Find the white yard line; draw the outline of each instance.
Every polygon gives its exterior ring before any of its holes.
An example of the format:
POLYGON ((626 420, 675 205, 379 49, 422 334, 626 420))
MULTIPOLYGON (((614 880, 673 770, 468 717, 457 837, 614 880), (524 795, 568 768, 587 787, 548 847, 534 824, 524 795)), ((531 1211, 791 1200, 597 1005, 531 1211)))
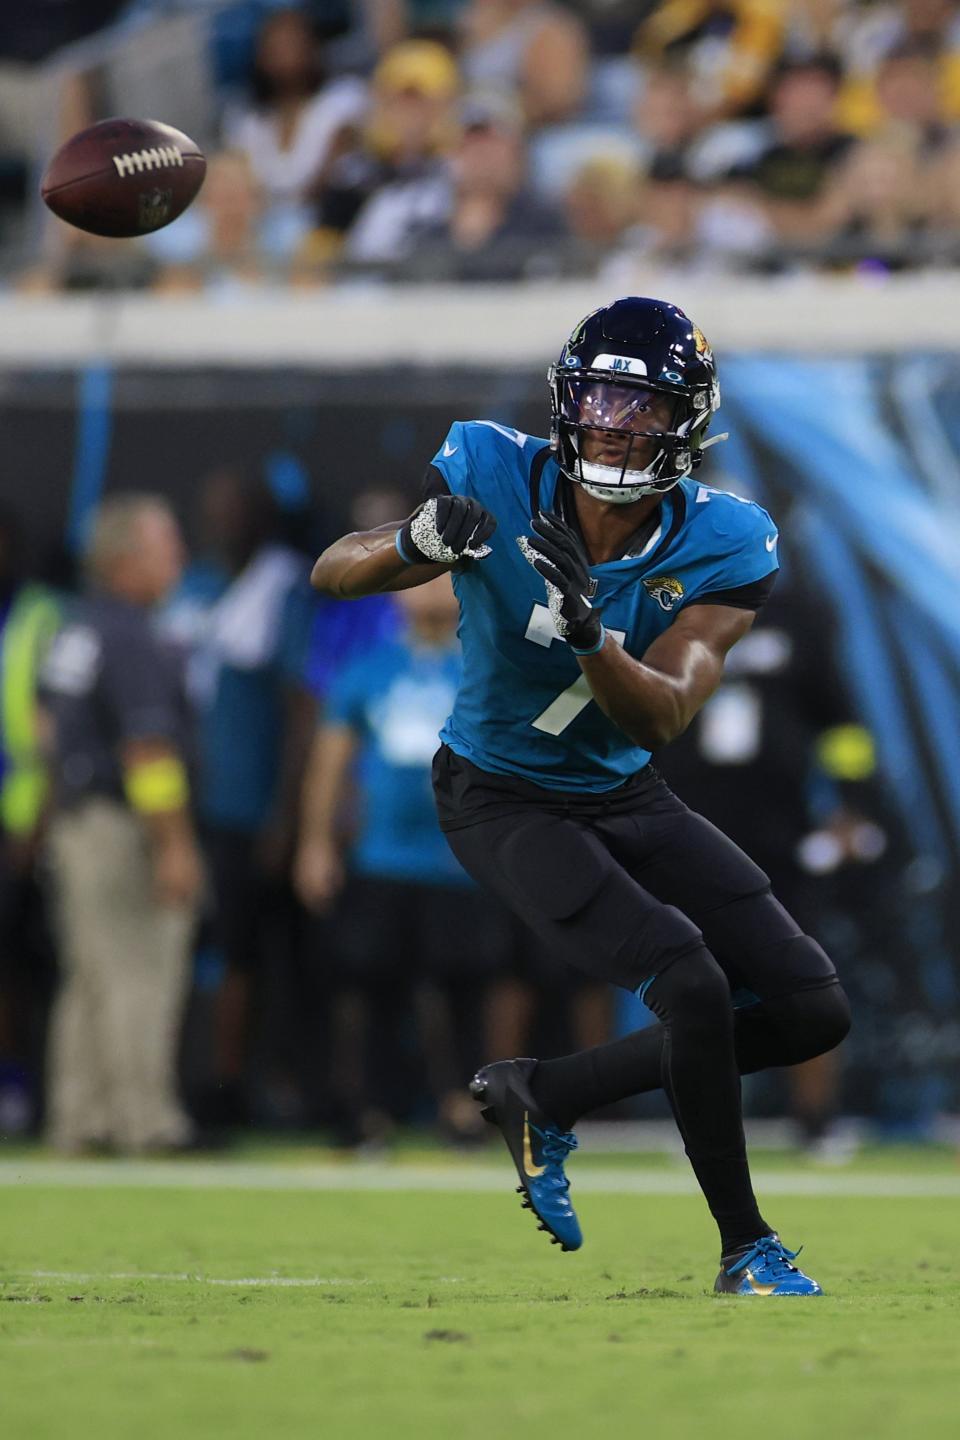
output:
MULTIPOLYGON (((27 1187, 76 1188, 143 1188, 209 1190, 388 1192, 392 1191, 472 1193, 508 1192, 515 1182, 509 1166, 470 1163, 445 1166, 364 1161, 354 1164, 277 1165, 235 1162, 104 1160, 91 1162, 36 1159, 0 1161, 0 1190, 27 1187)), ((831 1172, 774 1170, 754 1172, 754 1185, 761 1195, 878 1198, 960 1198, 960 1175, 851 1174, 831 1172)), ((615 1168, 570 1168, 577 1193, 678 1196, 697 1193, 692 1174, 679 1167, 675 1170, 615 1168)))
MULTIPOLYGON (((86 1283, 106 1280, 117 1281, 183 1282, 228 1287, 310 1288, 336 1286, 362 1286, 374 1283, 368 1278, 332 1277, 302 1277, 268 1276, 228 1278, 210 1276, 198 1273, 109 1272, 64 1272, 48 1270, 8 1272, 7 1278, 42 1280, 73 1283, 86 1283)), ((431 1283, 459 1283, 458 1277, 431 1277, 431 1283)))

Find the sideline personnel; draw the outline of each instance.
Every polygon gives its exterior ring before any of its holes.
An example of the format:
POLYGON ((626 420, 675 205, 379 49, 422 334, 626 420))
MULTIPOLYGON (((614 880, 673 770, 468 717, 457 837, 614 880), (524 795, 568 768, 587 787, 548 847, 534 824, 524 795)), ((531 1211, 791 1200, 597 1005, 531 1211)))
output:
POLYGON ((52 721, 55 812, 49 839, 63 982, 53 1015, 50 1051, 50 1140, 68 1152, 103 1146, 129 1152, 180 1148, 191 1142, 191 1126, 176 1096, 175 1065, 179 1023, 202 873, 190 815, 187 764, 189 722, 178 657, 153 631, 149 610, 174 586, 182 570, 183 546, 174 517, 162 499, 119 494, 102 504, 85 553, 88 587, 53 646, 44 671, 44 696, 52 721))

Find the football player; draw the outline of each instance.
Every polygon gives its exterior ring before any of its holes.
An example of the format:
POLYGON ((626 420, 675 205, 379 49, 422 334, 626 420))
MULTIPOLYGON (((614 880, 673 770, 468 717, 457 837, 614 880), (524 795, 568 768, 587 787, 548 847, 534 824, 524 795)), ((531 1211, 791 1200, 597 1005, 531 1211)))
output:
POLYGON ((471 1086, 487 1119, 500 1128, 516 1167, 524 1204, 565 1251, 582 1244, 565 1169, 579 1116, 630 1096, 663 1087, 720 1236, 719 1292, 767 1296, 821 1294, 758 1210, 745 1151, 739 1076, 767 1067, 795 1064, 837 1046, 849 1028, 849 1006, 830 959, 773 897, 767 876, 723 834, 677 799, 651 766, 651 752, 681 733, 719 683, 727 651, 747 632, 775 581, 778 531, 761 507, 694 480, 720 396, 714 358, 702 333, 676 306, 632 296, 596 310, 576 327, 549 373, 552 425, 549 442, 489 421, 455 422, 431 464, 424 502, 401 524, 338 539, 315 564, 314 585, 327 593, 351 598, 421 583, 450 568, 461 610, 463 679, 433 766, 440 822, 462 866, 521 915, 558 958, 639 995, 660 1024, 562 1059, 502 1061, 482 1068, 471 1086))

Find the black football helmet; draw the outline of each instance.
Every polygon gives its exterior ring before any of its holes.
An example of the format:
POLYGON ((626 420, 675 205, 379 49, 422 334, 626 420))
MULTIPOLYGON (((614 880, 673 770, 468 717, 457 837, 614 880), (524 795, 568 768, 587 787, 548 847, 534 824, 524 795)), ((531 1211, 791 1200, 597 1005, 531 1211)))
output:
POLYGON ((665 493, 700 464, 710 421, 721 400, 713 354, 702 332, 676 306, 654 299, 627 296, 592 312, 574 329, 556 364, 547 371, 551 397, 551 440, 561 471, 599 499, 628 502, 646 495, 665 493), (597 450, 602 459, 585 458, 584 437, 598 434, 613 437, 597 450))

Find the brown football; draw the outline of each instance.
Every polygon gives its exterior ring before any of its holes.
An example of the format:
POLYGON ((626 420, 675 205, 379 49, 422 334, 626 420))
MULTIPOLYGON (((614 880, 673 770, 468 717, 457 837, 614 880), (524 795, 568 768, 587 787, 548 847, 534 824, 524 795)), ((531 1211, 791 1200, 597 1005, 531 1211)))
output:
POLYGON ((41 183, 41 194, 48 207, 60 218, 78 228, 101 236, 132 237, 155 231, 172 222, 187 208, 201 187, 206 171, 206 160, 196 144, 181 131, 158 121, 116 118, 104 120, 76 134, 61 146, 48 164, 41 183))

